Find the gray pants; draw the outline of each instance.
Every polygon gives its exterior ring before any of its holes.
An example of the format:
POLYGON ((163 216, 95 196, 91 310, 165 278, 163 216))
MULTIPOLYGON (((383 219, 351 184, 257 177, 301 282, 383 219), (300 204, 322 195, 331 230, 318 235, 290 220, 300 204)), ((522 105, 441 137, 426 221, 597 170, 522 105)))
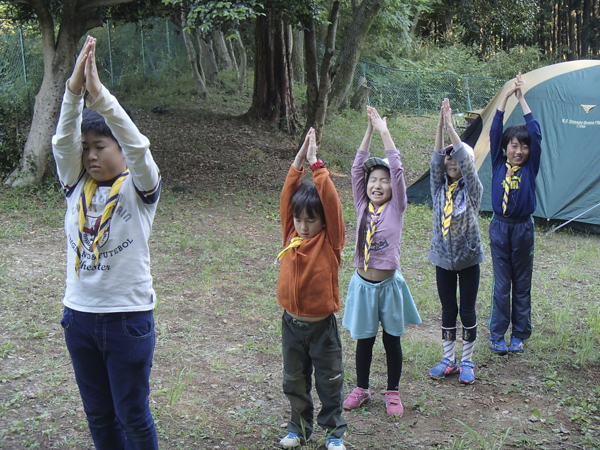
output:
POLYGON ((342 360, 342 345, 334 313, 319 322, 301 322, 284 313, 282 320, 282 349, 284 370, 283 389, 292 406, 291 418, 288 424, 288 430, 298 434, 304 439, 308 439, 313 432, 314 407, 311 395, 313 366, 316 387, 322 406, 317 418, 317 422, 330 436, 341 437, 348 426, 342 416, 344 371, 342 360))

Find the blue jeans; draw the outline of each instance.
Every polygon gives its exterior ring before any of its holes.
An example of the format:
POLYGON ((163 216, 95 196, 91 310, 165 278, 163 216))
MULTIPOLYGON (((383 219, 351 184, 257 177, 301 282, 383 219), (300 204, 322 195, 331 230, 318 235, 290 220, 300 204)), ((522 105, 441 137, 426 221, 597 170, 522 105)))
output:
POLYGON ((92 438, 97 450, 149 450, 158 449, 157 434, 149 407, 149 380, 152 363, 155 339, 153 311, 114 313, 84 313, 65 307, 61 324, 64 328, 66 345, 69 351, 92 438))

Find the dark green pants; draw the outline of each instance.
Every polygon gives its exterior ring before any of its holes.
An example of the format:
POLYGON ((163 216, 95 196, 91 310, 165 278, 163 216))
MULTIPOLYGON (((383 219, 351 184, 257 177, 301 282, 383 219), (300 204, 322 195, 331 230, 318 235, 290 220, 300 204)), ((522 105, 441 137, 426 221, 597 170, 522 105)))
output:
POLYGON ((284 313, 282 320, 282 349, 284 370, 283 379, 283 389, 292 406, 291 419, 288 424, 288 430, 308 439, 313 432, 314 407, 311 395, 313 366, 316 387, 322 406, 317 418, 317 423, 329 434, 335 437, 342 437, 348 425, 342 416, 344 371, 342 360, 342 347, 336 320, 333 314, 318 322, 301 322, 284 313))

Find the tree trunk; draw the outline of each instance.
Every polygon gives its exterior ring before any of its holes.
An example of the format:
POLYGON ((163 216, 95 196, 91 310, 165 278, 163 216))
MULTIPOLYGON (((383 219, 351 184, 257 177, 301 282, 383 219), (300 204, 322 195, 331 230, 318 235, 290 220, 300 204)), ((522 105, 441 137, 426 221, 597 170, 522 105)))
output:
POLYGON ((281 129, 293 134, 299 127, 299 123, 293 90, 293 77, 291 59, 291 36, 288 25, 284 21, 280 14, 271 9, 266 9, 263 16, 259 16, 256 21, 255 38, 255 72, 252 104, 245 116, 254 119, 265 120, 272 126, 276 125, 281 129))
MULTIPOLYGON (((318 94, 315 104, 316 107, 314 125, 317 145, 320 145, 325 119, 327 112, 329 95, 332 87, 332 83, 336 76, 335 70, 330 66, 335 52, 335 46, 338 18, 340 6, 340 1, 334 1, 329 16, 329 23, 327 35, 325 51, 321 65, 318 94)), ((309 131, 307 126, 305 131, 309 131)))
POLYGON ((318 69, 318 57, 316 49, 316 31, 315 22, 313 17, 309 17, 305 19, 304 44, 306 56, 306 75, 307 97, 307 119, 301 143, 308 130, 315 122, 316 104, 319 92, 318 69))
POLYGON ((576 24, 575 26, 576 19, 576 11, 570 11, 566 14, 568 14, 568 32, 569 50, 567 60, 571 61, 577 59, 577 55, 576 24))
POLYGON ((582 17, 582 23, 581 44, 582 50, 581 54, 582 58, 586 58, 589 52, 589 42, 590 30, 588 29, 591 15, 591 0, 584 0, 584 3, 582 17))
MULTIPOLYGON (((51 139, 55 132, 59 114, 66 81, 68 75, 57 66, 51 73, 45 72, 40 90, 36 96, 32 123, 27 140, 24 146, 23 155, 21 166, 13 171, 5 183, 15 187, 41 183, 51 151, 51 139)), ((72 50, 61 52, 66 55, 64 61, 72 61, 75 55, 75 45, 72 50)))
POLYGON ((384 0, 363 0, 353 16, 353 19, 346 33, 345 39, 333 69, 333 81, 329 98, 329 111, 337 109, 343 109, 346 105, 347 97, 351 88, 355 69, 360 53, 361 47, 373 21, 383 6, 385 2, 384 0))
POLYGON ((223 70, 228 71, 232 69, 232 64, 227 48, 224 37, 223 32, 219 30, 212 31, 212 39, 218 60, 220 69, 223 70))
POLYGON ((208 84, 215 85, 219 84, 218 73, 218 68, 213 48, 212 38, 208 34, 199 32, 199 41, 202 51, 203 58, 205 66, 205 71, 206 77, 205 79, 208 84))
MULTIPOLYGON (((197 92, 202 98, 206 98, 208 93, 207 92, 204 73, 203 69, 198 58, 198 52, 194 45, 195 36, 196 30, 191 28, 189 32, 184 30, 182 33, 186 50, 190 63, 195 87, 197 92)), ((185 26, 185 17, 182 13, 184 20, 182 30, 185 26)))
POLYGON ((237 37, 235 41, 236 42, 236 46, 238 50, 240 61, 238 69, 237 84, 237 88, 238 92, 241 92, 246 78, 247 62, 247 56, 245 48, 243 44, 242 39, 238 31, 236 31, 237 37))
POLYGON ((294 28, 292 33, 293 37, 293 46, 292 55, 293 69, 294 79, 297 83, 304 84, 305 80, 305 69, 304 46, 304 31, 298 28, 294 28))
POLYGON ((239 69, 236 56, 235 57, 235 52, 232 43, 232 39, 227 39, 229 40, 226 40, 227 49, 229 54, 229 57, 232 63, 233 69, 236 73, 239 73, 239 69))
POLYGON ((361 77, 358 88, 357 88, 355 93, 351 100, 350 104, 350 108, 354 110, 362 113, 365 109, 367 104, 368 97, 370 89, 367 85, 367 81, 365 77, 361 77))
POLYGON ((51 139, 55 132, 63 96, 66 81, 70 75, 75 57, 77 41, 86 31, 102 24, 98 20, 90 19, 89 14, 84 13, 79 15, 75 14, 75 4, 73 3, 72 10, 64 10, 58 38, 55 37, 55 26, 49 10, 44 7, 34 9, 39 21, 42 37, 44 68, 44 74, 41 86, 35 100, 33 118, 28 137, 25 143, 21 165, 10 174, 5 183, 14 187, 23 186, 40 183, 44 175, 51 150, 51 139))
POLYGON ((419 7, 418 6, 415 12, 415 16, 413 18, 412 24, 409 32, 410 36, 414 36, 415 34, 419 19, 423 10, 419 7))

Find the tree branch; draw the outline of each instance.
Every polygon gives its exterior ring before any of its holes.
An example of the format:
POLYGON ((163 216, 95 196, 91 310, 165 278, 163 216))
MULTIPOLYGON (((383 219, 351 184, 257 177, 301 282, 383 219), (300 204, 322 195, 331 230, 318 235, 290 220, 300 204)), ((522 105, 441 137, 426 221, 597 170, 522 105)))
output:
POLYGON ((77 2, 76 11, 83 12, 104 7, 108 7, 127 3, 131 3, 137 0, 81 0, 77 2))

